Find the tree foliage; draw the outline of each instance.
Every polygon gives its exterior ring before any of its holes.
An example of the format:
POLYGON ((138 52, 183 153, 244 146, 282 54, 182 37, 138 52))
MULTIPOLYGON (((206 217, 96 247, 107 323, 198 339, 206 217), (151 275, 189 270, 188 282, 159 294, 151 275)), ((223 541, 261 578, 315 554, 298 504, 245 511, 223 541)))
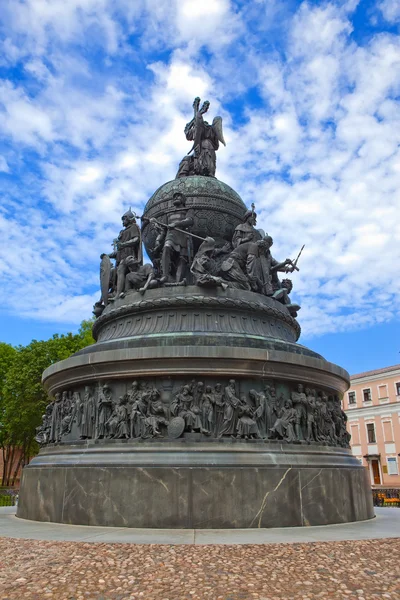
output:
POLYGON ((4 471, 2 485, 10 485, 15 478, 14 473, 18 472, 19 464, 15 465, 15 456, 19 455, 17 463, 25 464, 29 461, 29 457, 37 451, 37 445, 34 439, 36 427, 40 425, 45 407, 48 402, 47 394, 42 385, 41 380, 43 371, 52 364, 67 358, 79 350, 93 343, 91 332, 92 320, 82 322, 78 334, 55 335, 47 341, 32 340, 30 344, 14 348, 6 344, 0 344, 0 445, 3 450, 4 471))

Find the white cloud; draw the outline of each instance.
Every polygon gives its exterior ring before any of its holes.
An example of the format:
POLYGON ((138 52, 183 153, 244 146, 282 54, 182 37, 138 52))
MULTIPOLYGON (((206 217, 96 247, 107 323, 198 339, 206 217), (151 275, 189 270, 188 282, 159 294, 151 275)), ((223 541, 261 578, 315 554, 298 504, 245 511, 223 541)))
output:
POLYGON ((385 20, 391 23, 399 24, 400 14, 400 6, 397 0, 383 0, 378 6, 385 20))

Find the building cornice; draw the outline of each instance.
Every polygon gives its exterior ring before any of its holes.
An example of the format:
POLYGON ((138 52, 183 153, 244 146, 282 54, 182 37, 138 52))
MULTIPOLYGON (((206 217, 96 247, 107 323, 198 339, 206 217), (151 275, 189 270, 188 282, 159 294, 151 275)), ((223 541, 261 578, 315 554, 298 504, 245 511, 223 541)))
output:
POLYGON ((390 416, 393 414, 398 414, 400 417, 400 403, 390 403, 383 405, 375 405, 367 407, 348 409, 345 411, 349 421, 353 421, 357 420, 361 417, 365 419, 366 418, 372 418, 378 416, 382 417, 386 416, 390 416))
MULTIPOLYGON (((360 377, 350 377, 350 381, 351 385, 356 384, 371 382, 378 381, 382 381, 383 384, 386 379, 390 379, 397 376, 400 381, 400 369, 399 368, 383 373, 378 373, 371 375, 367 375, 360 377)), ((351 392, 351 387, 350 390, 351 392)))

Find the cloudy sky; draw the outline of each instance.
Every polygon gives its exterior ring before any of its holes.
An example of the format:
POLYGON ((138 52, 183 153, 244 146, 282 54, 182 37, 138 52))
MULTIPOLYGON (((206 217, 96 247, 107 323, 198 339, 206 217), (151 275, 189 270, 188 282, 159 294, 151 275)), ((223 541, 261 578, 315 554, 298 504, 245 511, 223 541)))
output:
POLYGON ((182 131, 191 114, 194 95, 211 101, 210 116, 222 115, 227 146, 218 152, 217 176, 236 189, 248 206, 255 202, 261 227, 274 236, 274 253, 277 258, 295 257, 302 244, 306 245, 294 283, 294 297, 301 305, 302 342, 354 372, 400 362, 400 148, 400 5, 399 0, 303 2, 292 0, 167 0, 2 0, 0 68, 0 232, 1 340, 17 344, 78 328, 98 298, 98 254, 112 249, 110 243, 120 229, 120 215, 130 206, 139 213, 155 188, 174 177, 179 160, 189 149, 182 131))

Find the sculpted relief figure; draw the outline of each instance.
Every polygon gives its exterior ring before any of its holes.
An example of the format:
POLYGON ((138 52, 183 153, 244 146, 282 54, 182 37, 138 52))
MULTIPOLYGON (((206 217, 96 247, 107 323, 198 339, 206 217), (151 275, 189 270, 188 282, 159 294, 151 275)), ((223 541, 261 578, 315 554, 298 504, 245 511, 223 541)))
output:
POLYGON ((147 416, 144 423, 146 431, 143 437, 152 436, 156 437, 161 436, 160 426, 168 426, 168 421, 166 417, 164 406, 160 398, 160 391, 156 388, 152 388, 149 393, 149 400, 147 410, 147 416))
POLYGON ((219 147, 219 142, 225 145, 222 129, 222 117, 215 117, 211 125, 203 119, 203 115, 209 110, 210 103, 206 100, 200 109, 200 98, 196 97, 193 103, 194 116, 192 120, 186 124, 184 131, 187 141, 193 141, 193 145, 187 156, 183 158, 179 166, 176 178, 198 175, 215 177, 216 165, 216 152, 219 147))
POLYGON ((236 389, 235 380, 230 380, 229 383, 224 390, 225 408, 222 426, 218 437, 225 435, 235 436, 237 431, 237 426, 240 401, 236 394, 236 389))
POLYGON ((53 403, 51 403, 46 406, 45 413, 42 417, 42 424, 36 428, 35 440, 41 445, 45 445, 50 442, 50 434, 52 417, 53 407, 53 403))
POLYGON ((241 402, 239 406, 238 411, 237 438, 252 439, 256 439, 260 437, 260 433, 257 424, 256 420, 254 418, 254 411, 252 407, 248 404, 246 396, 243 395, 241 398, 241 402))
POLYGON ((270 433, 272 438, 277 437, 284 440, 289 443, 295 442, 297 439, 295 432, 295 428, 297 417, 297 413, 290 400, 286 399, 284 402, 284 407, 281 415, 275 422, 274 426, 271 428, 270 433))
POLYGON ((96 405, 94 396, 90 387, 86 386, 85 388, 81 406, 81 439, 92 439, 95 435, 96 406, 96 405))
POLYGON ((56 393, 53 405, 50 426, 50 442, 59 442, 61 438, 61 433, 62 411, 62 398, 60 393, 56 393))
POLYGON ((294 408, 296 412, 295 431, 296 436, 298 440, 304 440, 305 438, 304 432, 305 432, 307 425, 307 400, 306 395, 304 392, 304 388, 302 384, 298 384, 297 391, 291 393, 291 397, 294 408))
POLYGON ((206 386, 205 391, 202 395, 201 400, 201 414, 202 428, 202 432, 208 435, 210 435, 213 429, 214 423, 214 404, 215 400, 213 395, 211 386, 206 386))
POLYGON ((224 396, 221 383, 217 383, 214 388, 213 396, 214 400, 213 403, 215 407, 215 417, 214 436, 219 438, 219 433, 222 428, 222 424, 224 419, 224 409, 225 405, 224 396))
POLYGON ((139 385, 135 380, 132 384, 130 392, 128 391, 130 408, 130 437, 135 438, 144 437, 146 433, 146 422, 148 398, 149 398, 150 394, 144 391, 139 389, 139 385))
POLYGON ((113 402, 112 393, 111 389, 108 384, 104 384, 103 386, 99 386, 97 404, 97 418, 96 437, 101 439, 105 437, 107 432, 106 429, 106 424, 111 416, 113 409, 113 402))
POLYGON ((128 399, 126 395, 118 397, 120 398, 115 408, 115 431, 113 437, 118 439, 125 438, 129 438, 128 421, 128 416, 127 401, 128 399))

